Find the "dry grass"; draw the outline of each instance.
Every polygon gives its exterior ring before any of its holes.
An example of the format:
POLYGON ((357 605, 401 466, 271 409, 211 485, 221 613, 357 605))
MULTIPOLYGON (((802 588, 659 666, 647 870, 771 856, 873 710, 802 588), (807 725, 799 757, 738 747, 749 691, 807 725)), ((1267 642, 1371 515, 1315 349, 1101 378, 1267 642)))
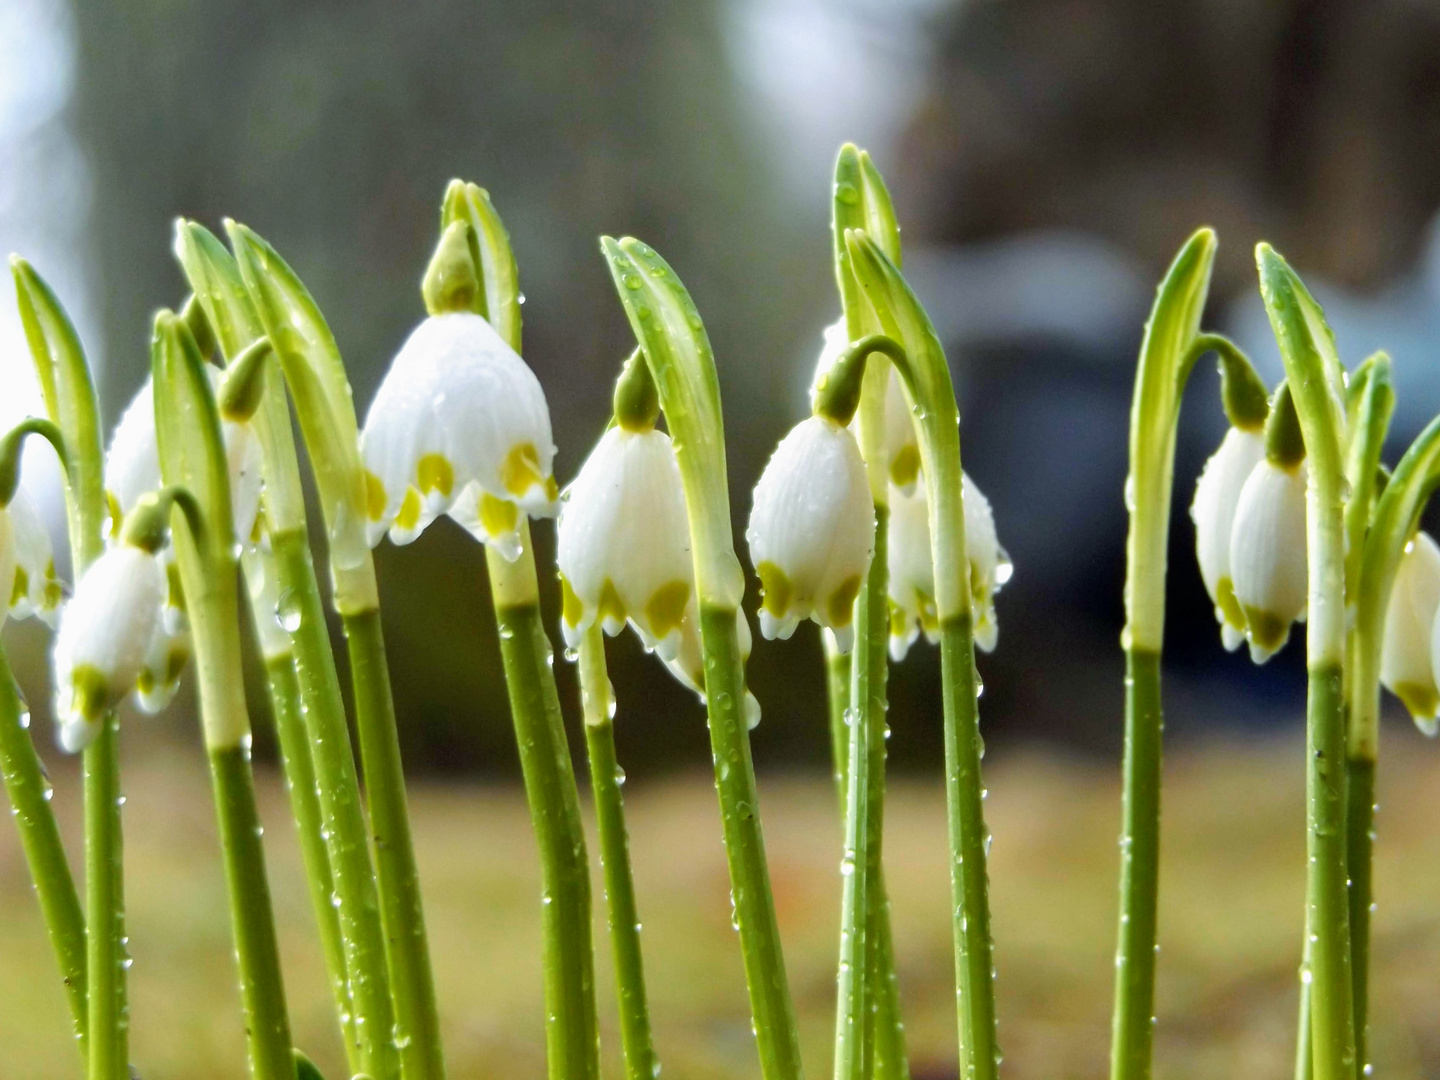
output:
MULTIPOLYGON (((1161 1077, 1283 1077, 1289 1073, 1302 891, 1302 787, 1297 732, 1282 743, 1214 745, 1172 757, 1167 781, 1158 1056, 1161 1077)), ((1118 809, 1115 771, 1028 752, 994 761, 990 768, 993 898, 1006 1072, 1010 1077, 1101 1077, 1106 1067, 1118 809)), ((241 1078, 245 1071, 224 901, 204 774, 177 750, 131 752, 126 813, 135 1059, 146 1080, 241 1078)), ((537 964, 538 884, 523 800, 514 788, 423 784, 414 791, 414 810, 452 1077, 542 1077, 541 991, 537 964)), ((667 1075, 700 1079, 757 1075, 712 791, 699 775, 632 786, 628 793, 658 1045, 667 1075)), ((1440 976, 1440 838, 1431 825, 1440 796, 1440 759, 1407 730, 1387 733, 1378 869, 1375 1014, 1377 1067, 1387 1078, 1433 1076, 1440 1067, 1440 1019, 1433 1005, 1440 976)), ((916 1078, 953 1077, 955 1056, 943 806, 937 783, 897 783, 890 798, 887 859, 916 1078)), ((837 833, 831 788, 820 778, 763 777, 764 809, 779 908, 810 1076, 827 1072, 837 905, 837 833)), ((0 829, 0 1075, 39 1080, 79 1075, 66 1032, 64 1004, 13 834, 0 829)), ((334 1078, 343 1074, 281 787, 267 772, 262 795, 296 1038, 334 1078)), ((609 967, 602 947, 600 981, 608 1074, 619 1075, 609 967)), ((56 795, 70 836, 75 830, 74 782, 67 773, 56 795)))

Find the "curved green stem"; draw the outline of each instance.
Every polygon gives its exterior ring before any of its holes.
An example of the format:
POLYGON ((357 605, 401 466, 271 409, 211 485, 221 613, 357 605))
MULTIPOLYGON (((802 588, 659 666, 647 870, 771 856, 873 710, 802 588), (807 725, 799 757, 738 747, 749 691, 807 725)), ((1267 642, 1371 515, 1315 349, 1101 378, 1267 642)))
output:
POLYGON ((541 859, 543 956, 548 1062, 550 1080, 596 1080, 599 1047, 594 986, 590 880, 575 777, 553 674, 553 652, 541 620, 532 542, 527 525, 522 524, 523 554, 512 564, 487 547, 486 555, 510 703, 530 811, 541 859))
POLYGON ((55 952, 72 1017, 74 1032, 83 1059, 87 1054, 86 936, 83 910, 50 801, 52 790, 28 730, 28 713, 20 697, 4 652, 0 647, 0 769, 40 908, 55 952))
POLYGON ((704 323, 686 289, 664 259, 640 240, 603 238, 601 242, 618 295, 653 376, 674 444, 686 497, 694 558, 711 745, 735 910, 762 1073, 766 1080, 795 1080, 802 1074, 794 1012, 788 986, 763 841, 744 702, 747 691, 736 625, 745 582, 733 545, 718 378, 704 323))
POLYGON ((1353 1080, 1357 1068, 1346 857, 1345 773, 1346 737, 1343 669, 1345 657, 1344 471, 1343 467, 1344 397, 1338 361, 1322 312, 1286 262, 1264 243, 1256 249, 1262 294, 1279 346, 1304 437, 1310 478, 1307 506, 1309 581, 1307 648, 1309 683, 1307 714, 1307 916, 1312 946, 1312 1033, 1315 1080, 1353 1080))
POLYGON ((616 756, 612 716, 614 702, 607 672, 602 632, 598 620, 583 637, 579 652, 579 671, 588 757, 597 822, 597 828, 617 986, 622 1046, 627 1080, 655 1080, 660 1068, 653 1044, 640 941, 640 925, 630 861, 621 785, 625 781, 616 756))

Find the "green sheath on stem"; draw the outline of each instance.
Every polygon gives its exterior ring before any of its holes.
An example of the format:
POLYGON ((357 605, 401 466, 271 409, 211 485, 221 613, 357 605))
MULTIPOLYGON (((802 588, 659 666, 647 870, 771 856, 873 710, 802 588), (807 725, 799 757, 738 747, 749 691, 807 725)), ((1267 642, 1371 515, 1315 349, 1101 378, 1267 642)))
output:
POLYGON ((551 1080, 595 1080, 599 1075, 599 1045, 594 986, 590 883, 577 789, 553 675, 553 653, 542 624, 537 600, 510 603, 517 594, 533 593, 535 578, 532 543, 527 526, 522 528, 523 552, 516 566, 487 548, 487 557, 509 699, 542 870, 542 924, 548 1069, 551 1080))
POLYGON ((51 787, 27 727, 25 710, 3 651, 0 647, 0 767, 31 877, 60 970, 71 1012, 74 1031, 83 1058, 86 1054, 86 937, 83 911, 50 801, 51 787))
POLYGON ((360 749, 366 782, 388 964, 395 1011, 394 1044, 399 1050, 406 1080, 443 1077, 444 1066, 440 1048, 438 1011, 426 942, 426 930, 409 820, 390 682, 378 609, 342 614, 352 671, 360 749))
POLYGON ((640 940, 640 922, 635 896, 621 786, 624 778, 616 756, 612 715, 614 703, 607 672, 602 631, 598 620, 586 633, 579 648, 579 671, 587 747, 616 976, 622 1046, 627 1080, 655 1080, 660 1068, 653 1046, 640 940))

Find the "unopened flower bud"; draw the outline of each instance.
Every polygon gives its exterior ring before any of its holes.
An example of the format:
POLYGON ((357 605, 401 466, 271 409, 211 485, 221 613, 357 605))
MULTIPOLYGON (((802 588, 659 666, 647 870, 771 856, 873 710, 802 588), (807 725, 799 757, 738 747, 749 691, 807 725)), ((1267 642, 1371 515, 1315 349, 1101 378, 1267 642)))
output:
POLYGON ((1397 567, 1386 613, 1381 653, 1380 682, 1404 703, 1418 727, 1428 735, 1436 735, 1440 698, 1432 664, 1433 632, 1440 603, 1440 549, 1428 534, 1420 531, 1407 545, 1397 567))

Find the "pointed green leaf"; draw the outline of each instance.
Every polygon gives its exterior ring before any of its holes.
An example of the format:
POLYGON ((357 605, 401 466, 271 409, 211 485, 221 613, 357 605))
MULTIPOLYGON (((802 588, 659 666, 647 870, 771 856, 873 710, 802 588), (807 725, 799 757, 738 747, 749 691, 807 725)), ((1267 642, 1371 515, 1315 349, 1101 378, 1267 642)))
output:
POLYGON ((456 180, 448 187, 442 213, 442 229, 456 220, 468 220, 472 227, 477 260, 484 291, 483 309, 478 312, 487 317, 501 337, 517 352, 521 351, 521 295, 518 282, 518 271, 507 231, 486 190, 473 183, 466 183, 456 180))
POLYGON ((102 552, 107 505, 104 494, 103 464, 104 460, 98 401, 92 376, 79 337, 65 309, 44 279, 21 256, 10 256, 20 317, 50 420, 60 429, 71 454, 66 482, 67 510, 70 539, 78 570, 82 570, 102 552))

